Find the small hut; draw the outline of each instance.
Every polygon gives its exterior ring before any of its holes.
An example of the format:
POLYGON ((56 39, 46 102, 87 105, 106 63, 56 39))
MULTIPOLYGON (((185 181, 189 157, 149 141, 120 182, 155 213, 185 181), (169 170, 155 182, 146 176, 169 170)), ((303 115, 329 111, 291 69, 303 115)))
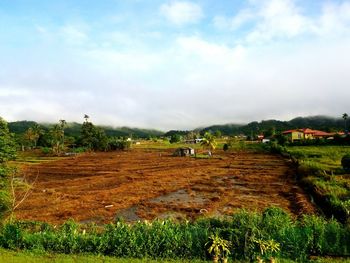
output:
POLYGON ((183 157, 184 156, 190 156, 195 155, 195 150, 193 148, 189 147, 180 147, 182 148, 177 148, 173 154, 173 156, 183 157))

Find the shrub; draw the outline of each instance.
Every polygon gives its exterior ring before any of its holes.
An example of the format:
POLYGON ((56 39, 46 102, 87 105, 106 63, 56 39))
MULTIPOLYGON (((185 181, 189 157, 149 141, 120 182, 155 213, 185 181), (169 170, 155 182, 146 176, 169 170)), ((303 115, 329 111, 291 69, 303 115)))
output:
POLYGON ((341 160, 341 163, 344 170, 349 171, 350 171, 350 154, 347 154, 343 156, 341 160))
POLYGON ((131 148, 131 141, 129 141, 125 139, 111 139, 113 140, 109 141, 108 146, 109 150, 126 150, 131 148))
POLYGON ((4 248, 36 250, 63 253, 90 253, 122 257, 168 259, 209 259, 208 246, 209 237, 216 235, 230 244, 229 250, 231 259, 244 260, 255 260, 257 255, 261 255, 265 258, 272 256, 279 256, 303 262, 311 255, 322 255, 345 256, 350 254, 350 227, 333 220, 329 220, 316 216, 305 216, 300 220, 294 220, 285 212, 278 208, 268 208, 262 213, 242 211, 235 214, 229 219, 215 219, 211 218, 203 219, 193 222, 184 222, 176 223, 168 221, 138 222, 134 224, 128 224, 121 221, 101 227, 75 224, 72 220, 59 227, 54 227, 44 223, 27 222, 7 223, 0 227, 0 246, 4 248))
POLYGON ((53 153, 52 148, 48 147, 42 147, 41 150, 42 153, 45 154, 52 154, 53 153))

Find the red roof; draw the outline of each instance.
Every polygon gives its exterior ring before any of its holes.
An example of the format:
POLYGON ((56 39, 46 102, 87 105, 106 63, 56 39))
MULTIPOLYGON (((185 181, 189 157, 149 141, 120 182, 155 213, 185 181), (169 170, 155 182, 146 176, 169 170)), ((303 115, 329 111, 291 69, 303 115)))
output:
POLYGON ((315 136, 332 136, 335 134, 333 133, 329 133, 322 131, 315 130, 313 134, 315 136))
POLYGON ((303 134, 313 134, 318 131, 310 129, 308 128, 306 128, 301 130, 305 133, 303 134))
POLYGON ((283 131, 282 134, 288 134, 294 132, 300 132, 300 130, 294 129, 295 130, 291 130, 283 131))
POLYGON ((303 128, 305 129, 300 129, 288 130, 281 133, 284 134, 288 134, 294 132, 301 132, 305 134, 311 134, 315 136, 331 136, 335 134, 333 133, 329 133, 322 131, 318 130, 314 130, 307 128, 303 128))

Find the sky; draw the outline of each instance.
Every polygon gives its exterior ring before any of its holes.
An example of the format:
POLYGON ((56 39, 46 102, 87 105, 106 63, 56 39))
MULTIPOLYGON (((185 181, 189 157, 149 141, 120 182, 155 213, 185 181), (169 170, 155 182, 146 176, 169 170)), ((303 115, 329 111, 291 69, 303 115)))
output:
POLYGON ((57 122, 61 120, 83 122, 84 113, 89 115, 92 122, 96 124, 162 129, 190 129, 213 124, 240 123, 270 119, 288 120, 298 116, 327 115, 339 117, 345 112, 350 113, 350 0, 199 0, 195 1, 163 0, 0 0, 0 116, 8 121, 31 120, 42 122, 57 122))

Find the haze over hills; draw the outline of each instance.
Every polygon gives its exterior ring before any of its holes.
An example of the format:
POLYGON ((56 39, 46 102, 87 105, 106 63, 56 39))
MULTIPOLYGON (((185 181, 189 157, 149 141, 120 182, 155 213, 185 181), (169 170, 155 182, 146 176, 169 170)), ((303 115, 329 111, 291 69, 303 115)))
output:
MULTIPOLYGON (((142 138, 146 138, 150 136, 160 136, 165 133, 157 130, 149 129, 132 128, 126 127, 119 127, 115 128, 110 126, 97 126, 103 129, 108 136, 124 137, 132 135, 138 137, 142 138)), ((48 129, 55 124, 49 123, 38 123, 34 121, 17 121, 15 122, 9 122, 8 125, 9 128, 12 133, 19 134, 24 133, 27 129, 31 127, 35 124, 40 124, 44 129, 48 129)), ((67 126, 65 128, 65 134, 69 136, 73 136, 75 137, 80 135, 81 129, 82 124, 74 122, 70 123, 67 123, 67 126)))
MULTIPOLYGON (((273 129, 277 132, 280 132, 284 130, 299 128, 308 128, 329 131, 335 131, 344 130, 345 126, 345 122, 342 118, 338 118, 327 116, 312 116, 308 117, 298 117, 289 121, 271 120, 254 121, 247 124, 227 124, 215 125, 194 129, 195 132, 215 131, 219 131, 224 135, 231 135, 246 134, 246 135, 262 133, 269 130, 273 129)), ((148 129, 124 127, 98 126, 103 129, 108 136, 115 136, 119 137, 132 135, 136 137, 145 138, 152 136, 170 136, 175 133, 185 134, 191 130, 173 130, 165 132, 153 129, 148 129)), ((34 121, 18 121, 9 123, 9 128, 11 132, 18 134, 25 132, 30 127, 37 123, 34 121)), ((82 123, 71 122, 73 123, 68 123, 65 132, 68 136, 78 136, 80 132, 82 123)), ((54 124, 46 123, 38 123, 46 129, 50 128, 54 124)))
POLYGON ((279 132, 290 129, 304 128, 308 128, 327 131, 335 131, 344 130, 345 126, 344 120, 342 118, 338 118, 327 116, 310 116, 308 117, 297 117, 289 121, 269 120, 263 120, 259 122, 255 121, 244 125, 229 124, 221 125, 217 125, 209 126, 200 130, 207 131, 212 131, 219 130, 222 134, 229 135, 236 135, 241 133, 248 135, 252 133, 257 134, 274 128, 276 132, 279 132))

